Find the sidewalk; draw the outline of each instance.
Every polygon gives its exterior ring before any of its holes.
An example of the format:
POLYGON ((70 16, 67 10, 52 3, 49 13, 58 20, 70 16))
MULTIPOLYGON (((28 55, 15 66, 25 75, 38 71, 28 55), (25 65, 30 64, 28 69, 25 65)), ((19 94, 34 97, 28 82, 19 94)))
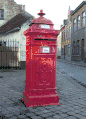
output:
POLYGON ((81 62, 76 61, 78 62, 74 61, 68 61, 64 59, 57 59, 57 63, 58 61, 71 64, 79 66, 86 67, 86 63, 83 62, 85 61, 79 61, 81 62))

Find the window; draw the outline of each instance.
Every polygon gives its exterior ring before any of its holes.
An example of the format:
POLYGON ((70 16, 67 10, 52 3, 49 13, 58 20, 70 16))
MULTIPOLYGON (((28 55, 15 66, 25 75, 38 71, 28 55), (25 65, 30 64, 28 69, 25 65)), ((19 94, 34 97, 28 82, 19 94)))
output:
POLYGON ((80 16, 79 14, 77 22, 78 26, 78 31, 80 28, 80 16))
POLYGON ((62 33, 62 43, 63 41, 63 31, 62 33))
POLYGON ((69 29, 69 39, 71 34, 71 32, 70 34, 71 30, 70 28, 71 28, 70 26, 69 29))
POLYGON ((65 40, 67 36, 67 28, 65 28, 65 40))
POLYGON ((68 17, 68 24, 70 20, 69 14, 68 17))
POLYGON ((71 25, 70 27, 70 35, 71 33, 71 25))
POLYGON ((70 26, 69 28, 69 39, 70 37, 70 26))
POLYGON ((67 29, 67 39, 68 37, 68 27, 67 29))
POLYGON ((76 31, 76 19, 74 19, 73 24, 73 30, 76 31))
POLYGON ((70 40, 71 38, 71 25, 70 27, 70 40))
POLYGON ((66 36, 64 37, 67 37, 67 27, 65 30, 65 34, 66 36))
POLYGON ((64 31, 64 41, 65 39, 65 29, 64 31))
POLYGON ((0 9, 0 19, 3 19, 4 17, 4 9, 0 9))
POLYGON ((85 12, 83 12, 82 15, 82 27, 85 26, 85 12))
POLYGON ((62 31, 61 33, 61 43, 62 41, 62 31))

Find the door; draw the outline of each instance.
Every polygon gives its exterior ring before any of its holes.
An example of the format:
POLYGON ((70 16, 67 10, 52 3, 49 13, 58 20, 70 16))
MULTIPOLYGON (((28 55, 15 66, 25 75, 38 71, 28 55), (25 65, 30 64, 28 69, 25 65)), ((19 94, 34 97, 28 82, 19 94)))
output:
POLYGON ((84 60, 84 39, 82 39, 81 42, 81 60, 84 60))
POLYGON ((43 58, 45 57, 41 55, 41 57, 35 57, 34 68, 34 77, 33 75, 34 79, 34 88, 37 88, 35 89, 40 88, 40 89, 44 87, 50 88, 54 88, 53 87, 55 80, 56 77, 55 72, 56 74, 55 69, 55 65, 54 67, 55 63, 55 60, 53 56, 52 58, 48 56, 48 58, 43 58))

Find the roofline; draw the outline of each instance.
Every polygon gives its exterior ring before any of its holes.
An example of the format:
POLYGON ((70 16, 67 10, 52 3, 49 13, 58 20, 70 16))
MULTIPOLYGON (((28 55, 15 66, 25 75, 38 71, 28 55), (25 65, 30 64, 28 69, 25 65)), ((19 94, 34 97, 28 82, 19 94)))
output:
POLYGON ((15 30, 15 31, 21 30, 19 28, 24 23, 31 17, 29 14, 28 16, 25 14, 24 13, 20 13, 15 16, 12 19, 8 20, 5 24, 0 27, 0 34, 3 34, 3 33, 9 33, 9 32, 13 32, 15 30), (17 22, 14 22, 14 27, 11 28, 12 24, 10 24, 10 21, 12 21, 13 24, 13 20, 16 19, 20 15, 20 19, 22 16, 24 19, 23 21, 20 22, 20 24, 18 20, 18 25, 16 24, 17 22), (8 27, 9 26, 10 28, 7 30, 7 28, 6 27, 8 27), (1 30, 1 27, 4 31, 1 30), (6 28, 4 29, 4 27, 6 28), (27 16, 27 17, 26 16, 27 16), (9 30, 9 31, 8 31, 9 30))
POLYGON ((86 5, 86 1, 84 1, 74 10, 73 11, 71 14, 71 16, 77 12, 85 3, 86 5))
POLYGON ((13 29, 5 33, 5 34, 18 30, 20 30, 20 27, 17 27, 13 29))
POLYGON ((32 15, 26 11, 25 10, 26 14, 26 15, 30 15, 31 18, 32 16, 34 20, 35 16, 32 15))

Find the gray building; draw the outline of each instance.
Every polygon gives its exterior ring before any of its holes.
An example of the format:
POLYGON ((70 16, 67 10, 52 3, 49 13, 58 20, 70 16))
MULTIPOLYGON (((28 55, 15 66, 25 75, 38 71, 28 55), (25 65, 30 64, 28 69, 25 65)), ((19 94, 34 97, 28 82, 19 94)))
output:
POLYGON ((71 34, 71 46, 72 50, 71 59, 73 61, 84 61, 85 63, 86 55, 86 1, 83 1, 71 14, 72 25, 71 34))

